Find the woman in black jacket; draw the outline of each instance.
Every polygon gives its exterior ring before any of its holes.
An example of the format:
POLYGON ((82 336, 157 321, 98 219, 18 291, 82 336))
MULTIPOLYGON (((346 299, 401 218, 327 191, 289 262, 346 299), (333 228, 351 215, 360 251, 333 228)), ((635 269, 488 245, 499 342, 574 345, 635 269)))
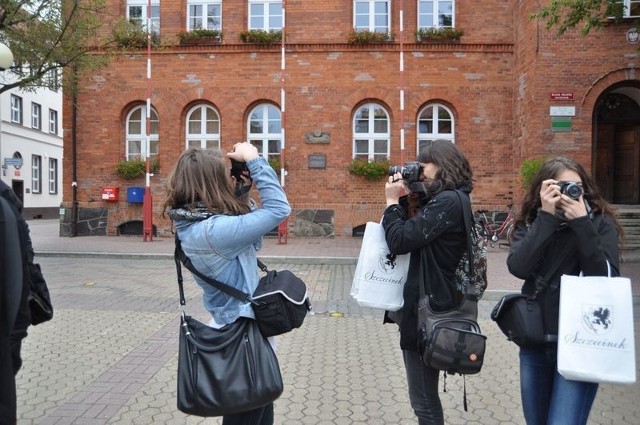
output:
POLYGON ((557 371, 557 335, 558 331, 560 279, 562 275, 607 276, 609 268, 612 276, 619 276, 619 262, 618 243, 621 232, 612 208, 600 195, 594 183, 583 167, 573 160, 563 157, 555 157, 545 161, 526 194, 511 242, 507 263, 509 271, 515 276, 524 280, 522 294, 532 294, 537 290, 537 297, 543 312, 546 343, 532 348, 520 348, 520 374, 522 405, 527 425, 570 424, 575 425, 586 424, 599 384, 565 380, 557 371))
POLYGON ((461 199, 455 191, 459 190, 467 206, 473 185, 471 168, 466 158, 456 145, 447 140, 437 140, 427 145, 417 157, 419 172, 414 182, 398 173, 390 177, 385 188, 387 207, 384 212, 382 223, 385 230, 387 244, 392 254, 411 254, 408 277, 404 287, 404 304, 400 311, 387 313, 385 322, 393 321, 399 325, 401 346, 408 380, 409 398, 420 425, 433 425, 444 424, 443 412, 438 392, 438 370, 429 368, 423 363, 418 349, 417 320, 417 307, 420 283, 425 286, 425 293, 430 296, 431 304, 435 309, 445 310, 456 307, 462 299, 462 293, 456 288, 454 272, 467 246, 461 199))

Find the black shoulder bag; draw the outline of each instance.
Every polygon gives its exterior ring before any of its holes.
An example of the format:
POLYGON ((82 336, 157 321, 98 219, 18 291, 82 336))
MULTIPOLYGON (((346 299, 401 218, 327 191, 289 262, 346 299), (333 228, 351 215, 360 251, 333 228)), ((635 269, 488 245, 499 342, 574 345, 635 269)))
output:
POLYGON ((307 313, 311 308, 306 287, 303 281, 288 270, 276 271, 270 270, 258 259, 258 267, 267 274, 261 278, 255 292, 251 296, 231 286, 205 275, 196 269, 182 250, 180 241, 176 234, 176 261, 180 260, 186 268, 212 286, 229 295, 244 302, 250 302, 260 329, 264 336, 273 336, 283 334, 301 326, 307 313))
POLYGON ((504 295, 494 307, 491 313, 491 319, 496 322, 498 326, 509 341, 512 341, 521 347, 532 347, 543 344, 546 340, 544 328, 544 322, 542 309, 537 299, 539 293, 548 286, 548 281, 558 269, 565 259, 565 255, 558 255, 555 262, 552 264, 543 277, 538 277, 536 281, 536 288, 532 295, 517 293, 504 295))
POLYGON ((255 409, 267 405, 279 397, 283 391, 283 383, 277 357, 267 338, 261 333, 255 320, 242 318, 219 329, 212 328, 187 315, 184 310, 185 301, 182 272, 176 249, 175 259, 180 298, 180 303, 183 308, 181 317, 177 379, 177 408, 187 414, 205 417, 227 415, 255 409))

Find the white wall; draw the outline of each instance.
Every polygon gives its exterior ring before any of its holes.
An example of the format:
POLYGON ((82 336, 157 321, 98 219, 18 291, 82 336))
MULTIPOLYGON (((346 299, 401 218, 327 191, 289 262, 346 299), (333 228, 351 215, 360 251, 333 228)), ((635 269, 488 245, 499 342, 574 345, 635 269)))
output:
MULTIPOLYGON (((32 218, 28 212, 32 209, 48 209, 50 214, 56 214, 62 201, 62 175, 63 153, 62 124, 62 90, 54 91, 47 89, 38 89, 35 93, 13 89, 0 94, 0 165, 1 169, 0 178, 11 187, 13 181, 22 181, 24 186, 23 200, 24 200, 25 215, 28 219, 32 218), (33 155, 41 156, 41 184, 40 193, 33 193, 32 170, 32 159, 33 155), (22 98, 22 123, 14 123, 11 119, 11 97, 12 93, 22 98), (49 159, 57 159, 57 193, 50 193, 49 159), (32 106, 34 102, 41 106, 41 129, 32 128, 31 116, 32 106), (51 109, 57 111, 58 124, 56 133, 49 133, 49 113, 51 109), (5 158, 12 158, 17 151, 22 156, 23 164, 19 169, 12 165, 5 165, 5 158)), ((0 85, 11 79, 11 72, 4 72, 0 78, 0 85)))

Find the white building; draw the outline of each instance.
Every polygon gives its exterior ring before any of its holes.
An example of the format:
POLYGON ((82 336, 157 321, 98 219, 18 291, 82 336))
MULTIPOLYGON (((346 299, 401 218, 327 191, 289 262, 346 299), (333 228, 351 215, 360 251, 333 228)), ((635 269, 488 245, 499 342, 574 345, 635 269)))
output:
MULTIPOLYGON (((34 92, 15 89, 9 90, 0 94, 0 151, 1 179, 10 186, 23 201, 25 219, 44 218, 58 218, 62 195, 63 140, 62 135, 62 90, 59 85, 57 75, 53 75, 50 79, 51 83, 49 88, 40 88, 34 92)), ((10 83, 15 76, 8 70, 0 74, 0 84, 10 83)))

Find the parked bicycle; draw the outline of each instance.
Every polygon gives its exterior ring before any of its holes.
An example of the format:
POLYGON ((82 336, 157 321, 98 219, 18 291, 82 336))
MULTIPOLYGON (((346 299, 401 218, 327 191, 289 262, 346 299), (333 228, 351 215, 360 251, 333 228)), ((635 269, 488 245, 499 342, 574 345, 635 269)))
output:
POLYGON ((513 204, 507 204, 508 211, 504 220, 497 220, 495 215, 503 215, 503 213, 491 213, 487 210, 478 210, 476 213, 476 219, 480 224, 483 232, 482 236, 487 240, 491 247, 495 247, 500 239, 504 239, 507 241, 503 244, 509 247, 516 220, 515 214, 512 210, 513 204))

